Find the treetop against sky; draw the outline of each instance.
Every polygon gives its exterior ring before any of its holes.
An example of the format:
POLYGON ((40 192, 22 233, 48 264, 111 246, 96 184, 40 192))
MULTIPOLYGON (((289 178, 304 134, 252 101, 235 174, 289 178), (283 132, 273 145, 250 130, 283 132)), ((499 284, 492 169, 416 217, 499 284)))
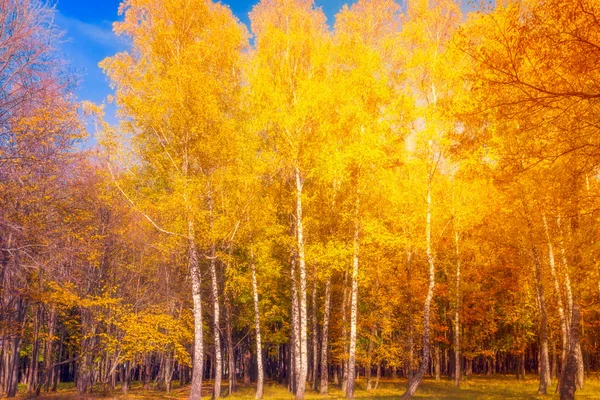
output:
MULTIPOLYGON (((98 104, 106 102, 106 97, 112 93, 106 77, 97 65, 101 60, 118 52, 127 50, 129 46, 125 40, 114 33, 112 27, 113 22, 120 19, 118 11, 121 0, 94 0, 90 1, 68 0, 57 0, 56 5, 56 25, 65 31, 65 40, 61 45, 62 50, 66 53, 72 67, 80 77, 77 92, 79 99, 91 101, 98 104)), ((249 13, 257 2, 252 0, 227 0, 221 2, 228 6, 241 22, 249 27, 249 13)), ((336 15, 342 8, 344 4, 352 4, 354 1, 336 0, 315 0, 316 6, 321 7, 328 20, 328 25, 333 25, 336 15)), ((116 110, 113 105, 107 104, 107 119, 114 123, 116 110)), ((461 7, 465 13, 476 8, 475 4, 464 0, 461 7)), ((91 135, 90 140, 96 141, 91 135)))

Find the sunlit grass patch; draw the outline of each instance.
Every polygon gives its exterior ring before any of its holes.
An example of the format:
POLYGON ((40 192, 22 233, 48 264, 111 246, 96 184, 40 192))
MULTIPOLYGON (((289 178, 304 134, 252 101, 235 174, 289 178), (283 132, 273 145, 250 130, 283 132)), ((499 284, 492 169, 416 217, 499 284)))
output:
MULTIPOLYGON (((555 393, 556 381, 549 387, 547 396, 541 396, 537 394, 538 381, 536 375, 528 375, 526 380, 517 381, 513 376, 496 375, 491 377, 487 376, 475 376, 462 382, 460 388, 455 388, 452 380, 444 379, 438 382, 431 378, 425 378, 418 390, 414 398, 432 400, 480 400, 521 399, 525 400, 558 399, 559 395, 555 393)), ((179 400, 187 399, 189 395, 189 386, 179 387, 178 382, 173 382, 173 388, 170 393, 153 388, 145 391, 142 384, 138 382, 132 382, 127 395, 123 394, 119 386, 113 391, 109 393, 102 393, 101 386, 96 386, 93 393, 82 397, 77 396, 73 383, 61 383, 56 393, 42 393, 41 399, 62 399, 66 400, 103 398, 107 399, 140 400, 144 399, 179 400)), ((377 390, 365 391, 365 380, 358 380, 356 386, 355 397, 364 400, 376 399, 385 400, 399 399, 404 390, 406 384, 405 380, 386 380, 380 382, 377 390)), ((591 375, 586 380, 584 389, 576 392, 576 398, 585 400, 600 399, 600 375, 591 375)), ((287 400, 295 398, 284 385, 280 385, 275 382, 265 382, 264 399, 275 399, 287 400)), ((305 398, 309 400, 324 399, 336 399, 345 398, 345 393, 337 386, 330 383, 329 392, 326 396, 313 392, 308 384, 305 398)), ((231 396, 227 397, 227 387, 223 386, 223 397, 239 400, 254 400, 255 392, 254 386, 240 386, 237 392, 231 396)), ((203 399, 210 399, 212 387, 211 382, 204 382, 203 399)), ((26 393, 26 386, 19 386, 20 392, 19 398, 34 398, 26 393)))

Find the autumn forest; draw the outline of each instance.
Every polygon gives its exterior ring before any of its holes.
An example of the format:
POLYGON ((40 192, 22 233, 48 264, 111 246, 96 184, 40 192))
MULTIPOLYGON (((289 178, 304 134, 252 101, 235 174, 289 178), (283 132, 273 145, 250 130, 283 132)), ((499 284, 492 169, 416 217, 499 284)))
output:
POLYGON ((79 77, 59 49, 65 35, 54 23, 55 8, 44 0, 0 0, 0 396, 68 399, 100 397, 181 399, 220 398, 420 398, 600 398, 600 3, 596 0, 507 0, 475 5, 470 13, 454 0, 356 0, 341 8, 333 21, 311 0, 260 0, 243 24, 226 4, 207 0, 123 0, 114 29, 129 49, 104 59, 100 65, 114 93, 102 105, 80 100, 75 94, 79 77), (116 108, 117 116, 108 115, 106 104, 116 108))

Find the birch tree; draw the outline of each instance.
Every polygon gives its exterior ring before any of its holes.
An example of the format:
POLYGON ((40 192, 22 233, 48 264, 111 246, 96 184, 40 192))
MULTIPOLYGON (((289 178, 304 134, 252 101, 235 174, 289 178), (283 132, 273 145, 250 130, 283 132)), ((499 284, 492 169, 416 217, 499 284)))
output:
MULTIPOLYGON (((132 50, 105 60, 101 65, 112 81, 116 91, 115 99, 124 120, 121 130, 131 135, 135 158, 141 161, 147 182, 158 183, 148 189, 174 219, 175 224, 160 221, 157 216, 151 215, 130 195, 132 205, 140 210, 157 229, 180 237, 186 242, 194 308, 195 330, 191 399, 200 398, 202 382, 203 347, 200 254, 198 247, 198 227, 210 232, 212 215, 202 220, 198 211, 206 206, 197 202, 198 194, 213 195, 211 185, 214 174, 230 162, 232 137, 235 130, 229 116, 236 108, 236 94, 240 86, 240 70, 241 51, 246 43, 246 33, 227 7, 218 4, 199 0, 184 3, 159 1, 134 0, 123 3, 120 10, 125 19, 115 25, 115 31, 132 39, 132 50)), ((207 254, 210 260, 215 311, 214 338, 218 338, 218 297, 215 293, 214 258, 214 242, 207 254)), ((221 364, 219 364, 214 396, 219 397, 221 364)), ((220 362, 220 348, 217 340, 216 359, 220 362)))

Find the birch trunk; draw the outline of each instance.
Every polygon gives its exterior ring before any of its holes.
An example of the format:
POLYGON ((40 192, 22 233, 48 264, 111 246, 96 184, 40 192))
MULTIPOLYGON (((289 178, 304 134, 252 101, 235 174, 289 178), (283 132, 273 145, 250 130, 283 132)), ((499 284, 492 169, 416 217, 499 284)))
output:
MULTIPOLYGON (((568 314, 567 315, 567 325, 571 326, 571 318, 574 312, 574 307, 573 296, 568 263, 566 253, 564 242, 564 236, 562 229, 560 217, 557 218, 557 223, 559 230, 561 239, 559 243, 561 252, 561 261, 562 261, 565 286, 567 297, 568 314)), ((578 342, 576 346, 577 373, 576 380, 576 385, 578 389, 582 389, 584 382, 584 366, 580 343, 578 342)))
POLYGON ((347 360, 346 356, 347 342, 347 296, 347 279, 348 275, 346 270, 344 273, 343 287, 342 306, 342 341, 343 355, 340 367, 341 369, 341 387, 342 391, 346 392, 347 376, 347 360))
POLYGON ((407 306, 409 310, 408 317, 408 352, 407 350, 408 356, 406 371, 407 373, 407 386, 410 386, 413 377, 414 355, 414 333, 412 317, 412 290, 411 286, 412 276, 412 249, 409 247, 407 251, 407 262, 406 266, 408 291, 407 292, 407 306))
POLYGON ((354 227, 353 250, 353 256, 351 290, 351 304, 350 327, 350 335, 349 352, 346 391, 346 398, 351 400, 354 396, 356 350, 357 328, 358 275, 359 261, 359 196, 358 189, 357 191, 355 203, 354 227))
POLYGON ((316 269, 314 272, 313 286, 312 295, 312 311, 311 315, 312 319, 311 323, 312 327, 312 336, 313 358, 312 373, 313 383, 312 387, 315 392, 317 390, 318 380, 318 336, 317 317, 316 313, 317 307, 317 288, 316 269))
POLYGON ((220 399, 222 378, 222 355, 220 335, 220 311, 216 265, 215 252, 215 246, 213 242, 210 251, 210 263, 211 283, 214 319, 213 320, 214 343, 215 349, 214 374, 213 399, 220 399))
POLYGON ((561 328, 562 350, 561 365, 565 366, 569 343, 569 337, 567 327, 567 320, 566 320, 563 302, 563 298, 556 270, 553 247, 549 231, 546 215, 542 214, 543 220, 548 249, 549 266, 553 280, 555 294, 557 301, 561 328))
POLYGON ((307 286, 304 243, 303 232, 302 205, 302 193, 303 185, 299 169, 297 166, 295 170, 296 190, 296 226, 299 269, 300 280, 299 297, 299 315, 300 327, 299 331, 300 353, 300 364, 298 380, 298 386, 296 390, 296 399, 300 400, 304 399, 306 386, 307 368, 308 364, 307 353, 308 348, 307 344, 307 286))
POLYGON ((571 318, 569 351, 568 353, 567 362, 562 371, 559 387, 560 391, 560 400, 573 400, 575 397, 575 393, 577 389, 577 384, 576 384, 578 364, 577 355, 577 347, 579 344, 579 335, 580 313, 578 306, 575 306, 571 318))
POLYGON ((194 223, 190 217, 188 220, 188 240, 189 262, 189 267, 192 285, 193 310, 194 318, 194 344, 192 372, 192 381, 189 400, 198 400, 201 398, 203 371, 203 350, 202 312, 201 293, 201 280, 198 256, 195 237, 194 223))
POLYGON ((415 376, 409 380, 406 391, 401 398, 412 398, 424 375, 428 368, 430 356, 430 309, 434 293, 435 281, 435 267, 432 249, 431 236, 431 219, 432 215, 431 194, 431 183, 432 177, 431 174, 428 178, 427 195, 426 200, 427 204, 426 227, 426 252, 429 268, 428 289, 424 305, 424 313, 423 352, 421 365, 415 376))
POLYGON ((459 317, 460 305, 461 272, 461 263, 459 245, 459 235, 456 229, 454 234, 455 238, 456 271, 455 289, 456 293, 455 303, 454 324, 454 341, 455 363, 455 373, 454 386, 458 388, 460 386, 461 376, 460 334, 460 321, 459 317))
POLYGON ((328 390, 328 381, 329 377, 328 364, 328 341, 329 325, 330 311, 331 289, 331 278, 328 275, 325 286, 325 298, 323 322, 321 350, 321 365, 320 388, 320 394, 327 394, 328 390))
POLYGON ((292 392, 296 393, 299 383, 299 370, 301 362, 300 357, 300 331, 299 326, 300 322, 299 318, 298 295, 297 283, 296 279, 297 275, 296 270, 296 262, 295 258, 292 258, 291 269, 292 295, 292 344, 291 348, 292 352, 292 359, 293 368, 291 368, 293 376, 292 383, 292 392))
POLYGON ((231 308, 231 303, 226 289, 224 294, 226 317, 226 340, 228 359, 228 395, 231 395, 236 389, 235 357, 232 333, 231 318, 232 309, 231 308))
POLYGON ((538 389, 538 394, 545 395, 547 390, 547 386, 551 384, 551 379, 548 350, 548 337, 547 316, 544 292, 542 277, 542 270, 537 247, 532 244, 532 249, 535 267, 536 286, 539 310, 540 310, 540 354, 539 365, 540 383, 538 389))
POLYGON ((251 249, 251 258, 253 294, 255 318, 256 341, 257 351, 257 385, 255 398, 258 400, 262 399, 263 395, 263 385, 264 375, 263 368, 262 349, 260 327, 260 318, 259 303, 257 282, 256 273, 256 268, 253 253, 251 249))

